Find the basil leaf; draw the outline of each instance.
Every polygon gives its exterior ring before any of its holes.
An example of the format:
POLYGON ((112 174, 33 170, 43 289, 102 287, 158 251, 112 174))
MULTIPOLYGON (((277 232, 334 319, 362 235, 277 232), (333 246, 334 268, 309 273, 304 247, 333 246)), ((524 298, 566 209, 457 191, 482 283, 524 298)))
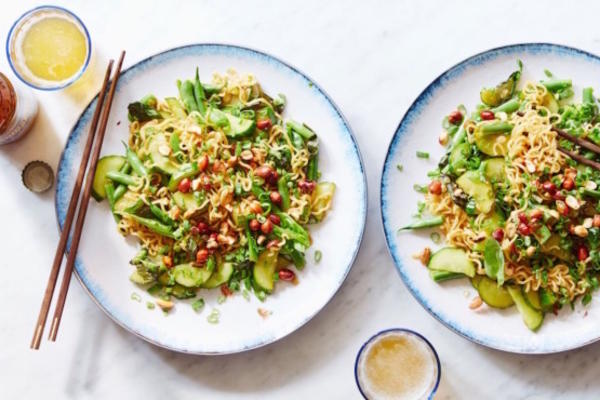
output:
POLYGON ((486 275, 491 278, 497 280, 499 286, 504 283, 504 256, 501 248, 499 244, 496 240, 492 238, 488 238, 485 243, 484 250, 484 264, 486 275))

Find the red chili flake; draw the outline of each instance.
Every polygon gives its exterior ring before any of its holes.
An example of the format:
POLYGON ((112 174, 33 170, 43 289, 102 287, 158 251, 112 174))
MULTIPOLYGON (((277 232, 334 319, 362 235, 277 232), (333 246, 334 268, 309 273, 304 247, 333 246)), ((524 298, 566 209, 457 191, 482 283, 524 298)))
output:
POLYGON ((233 293, 230 288, 229 288, 227 284, 222 284, 220 288, 222 294, 227 297, 232 295, 233 293))

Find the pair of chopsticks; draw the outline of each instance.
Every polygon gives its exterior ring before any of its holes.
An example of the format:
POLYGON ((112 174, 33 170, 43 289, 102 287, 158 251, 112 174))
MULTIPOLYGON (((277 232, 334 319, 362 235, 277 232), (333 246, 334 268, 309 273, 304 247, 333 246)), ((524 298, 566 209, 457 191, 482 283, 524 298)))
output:
MULTIPOLYGON (((600 155, 600 146, 597 145, 587 140, 579 138, 564 131, 557 128, 552 128, 553 131, 557 133, 558 136, 569 141, 598 155, 600 155)), ((600 163, 589 159, 575 152, 566 149, 562 147, 558 147, 557 149, 571 158, 582 164, 589 166, 597 170, 600 170, 600 163)))
POLYGON ((114 61, 110 59, 99 95, 82 157, 80 166, 68 208, 67 214, 54 259, 32 340, 30 345, 31 349, 39 349, 40 344, 57 281, 71 228, 79 200, 81 190, 86 169, 89 161, 90 166, 88 170, 82 197, 79 207, 71 244, 56 306, 52 321, 49 340, 55 341, 63 312, 78 248, 89 201, 93 181, 104 138, 111 107, 115 91, 126 51, 122 51, 108 93, 108 97, 105 104, 107 88, 114 61), (96 133, 97 137, 90 163, 89 160, 96 133), (97 133, 99 120, 100 126, 97 133))

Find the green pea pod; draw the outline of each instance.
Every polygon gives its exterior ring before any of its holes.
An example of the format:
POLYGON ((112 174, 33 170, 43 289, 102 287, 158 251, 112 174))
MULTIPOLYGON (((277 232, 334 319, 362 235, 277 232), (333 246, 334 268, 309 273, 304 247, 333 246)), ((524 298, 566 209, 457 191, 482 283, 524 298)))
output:
POLYGON ((166 212, 165 212, 159 207, 152 203, 150 203, 149 206, 150 210, 154 216, 158 218, 161 222, 167 225, 171 226, 175 223, 174 222, 166 212))
POLYGON ((483 135, 487 135, 503 133, 510 133, 514 126, 508 122, 498 121, 489 123, 483 124, 479 126, 483 135))
POLYGON ((403 230, 421 229, 434 227, 442 225, 445 219, 441 216, 435 216, 435 217, 423 219, 419 219, 410 224, 403 227, 398 230, 398 232, 405 231, 403 230))
POLYGON ((496 113, 501 112, 510 113, 514 112, 518 110, 521 104, 519 100, 517 99, 512 99, 492 109, 493 112, 496 113))
POLYGON ((204 104, 205 96, 204 90, 199 78, 199 71, 197 67, 193 87, 194 95, 198 110, 202 115, 205 115, 206 109, 204 104))
POLYGON ((287 121, 287 126, 288 126, 294 131, 301 135, 304 139, 308 140, 312 139, 317 135, 305 125, 294 121, 291 120, 287 121))
POLYGON ((147 176, 148 172, 147 170, 137 155, 127 144, 123 142, 126 149, 126 157, 129 164, 135 173, 141 176, 147 176))
POLYGON ((491 278, 497 280, 499 286, 504 283, 504 255, 502 249, 497 241, 492 238, 488 238, 485 243, 484 248, 484 264, 486 275, 491 278))
POLYGON ((134 214, 128 213, 124 213, 135 221, 144 226, 145 226, 154 232, 166 237, 170 238, 175 239, 175 237, 172 228, 156 220, 148 218, 140 217, 134 214))
POLYGON ((281 196, 281 206, 282 210, 287 211, 290 205, 290 200, 289 189, 287 185, 288 181, 287 176, 283 175, 279 178, 278 183, 278 191, 281 196))
POLYGON ((106 173, 106 177, 115 182, 120 183, 120 184, 129 186, 130 185, 134 185, 138 184, 138 179, 135 179, 137 178, 120 172, 114 171, 110 171, 106 173))
POLYGON ((194 95, 194 86, 192 82, 188 80, 184 81, 179 87, 179 91, 180 97, 188 113, 195 111, 199 111, 194 95))
POLYGON ((258 260, 258 251, 256 242, 250 231, 250 230, 247 224, 246 227, 246 237, 248 244, 248 257, 250 261, 255 262, 258 260))
MULTIPOLYGON (((112 182, 109 182, 104 185, 104 190, 105 188, 106 195, 111 211, 114 210, 114 205, 116 201, 115 198, 115 188, 112 182)), ((119 220, 119 216, 113 213, 113 216, 116 222, 120 221, 119 220)), ((122 187, 124 186, 120 186, 118 187, 122 187)))
POLYGON ((318 151, 316 154, 312 155, 309 161, 307 168, 307 179, 311 181, 317 181, 318 177, 318 151))

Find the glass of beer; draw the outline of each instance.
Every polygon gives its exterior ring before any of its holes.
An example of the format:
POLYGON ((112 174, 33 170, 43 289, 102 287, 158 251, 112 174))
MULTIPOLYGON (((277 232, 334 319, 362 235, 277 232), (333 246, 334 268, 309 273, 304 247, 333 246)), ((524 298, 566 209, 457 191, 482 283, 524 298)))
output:
POLYGON ((421 335, 411 330, 397 328, 382 331, 370 338, 361 348, 358 354, 355 365, 355 376, 358 387, 364 398, 369 400, 392 399, 413 400, 432 399, 438 387, 441 375, 441 365, 437 354, 430 342, 421 335))
POLYGON ((88 66, 91 56, 91 42, 89 34, 84 24, 75 14, 63 8, 55 6, 40 6, 25 13, 14 23, 9 32, 6 46, 7 56, 10 65, 17 77, 31 87, 43 90, 55 90, 63 88, 71 84, 79 78, 88 66))

